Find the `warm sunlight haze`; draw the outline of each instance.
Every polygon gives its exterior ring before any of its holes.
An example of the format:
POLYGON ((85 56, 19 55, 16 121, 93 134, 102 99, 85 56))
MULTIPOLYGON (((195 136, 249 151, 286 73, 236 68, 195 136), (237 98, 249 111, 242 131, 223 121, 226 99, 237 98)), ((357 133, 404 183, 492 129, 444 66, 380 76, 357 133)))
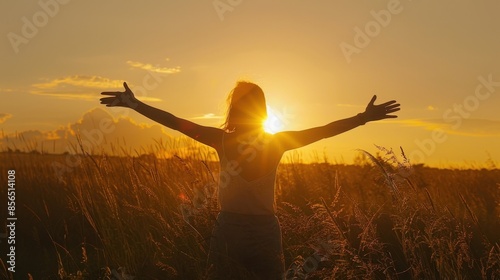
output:
POLYGON ((402 0, 329 1, 209 0, 204 1, 0 0, 0 208, 0 279, 53 279, 76 280, 115 279, 187 280, 324 279, 500 279, 500 1, 424 1, 402 0))
POLYGON ((135 112, 118 108, 105 109, 98 104, 100 91, 119 91, 126 80, 140 101, 205 126, 219 127, 224 119, 224 101, 237 80, 248 80, 261 86, 272 109, 264 126, 267 132, 305 129, 359 114, 374 93, 382 100, 396 99, 403 107, 397 118, 369 124, 357 131, 310 145, 299 150, 306 161, 313 152, 325 153, 332 161, 352 163, 361 148, 375 153, 375 145, 397 149, 401 146, 413 162, 434 166, 469 166, 484 167, 500 161, 500 118, 497 110, 500 103, 500 36, 495 36, 500 19, 493 11, 500 11, 500 2, 442 1, 425 2, 392 0, 328 2, 311 3, 297 0, 284 2, 244 1, 173 2, 169 1, 127 1, 118 6, 108 1, 73 1, 43 0, 39 2, 3 1, 0 7, 4 14, 0 32, 4 39, 0 47, 0 95, 3 101, 0 105, 0 149, 41 150, 52 153, 71 152, 76 137, 81 137, 92 151, 111 151, 110 143, 127 143, 129 150, 141 151, 158 141, 180 136, 178 132, 166 129, 135 112))
POLYGON ((285 124, 284 116, 279 114, 279 113, 274 110, 269 106, 267 108, 268 117, 264 122, 264 129, 267 133, 274 134, 277 132, 281 131, 285 128, 284 124, 285 124))

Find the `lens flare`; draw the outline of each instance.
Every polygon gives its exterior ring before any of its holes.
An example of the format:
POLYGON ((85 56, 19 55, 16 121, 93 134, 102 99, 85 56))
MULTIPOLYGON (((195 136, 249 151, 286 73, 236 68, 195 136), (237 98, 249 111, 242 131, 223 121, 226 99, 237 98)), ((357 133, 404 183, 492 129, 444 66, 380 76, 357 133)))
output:
POLYGON ((267 133, 274 134, 278 132, 283 130, 284 126, 284 124, 282 118, 281 118, 279 113, 278 113, 270 107, 267 107, 267 111, 268 117, 264 122, 264 129, 267 133))

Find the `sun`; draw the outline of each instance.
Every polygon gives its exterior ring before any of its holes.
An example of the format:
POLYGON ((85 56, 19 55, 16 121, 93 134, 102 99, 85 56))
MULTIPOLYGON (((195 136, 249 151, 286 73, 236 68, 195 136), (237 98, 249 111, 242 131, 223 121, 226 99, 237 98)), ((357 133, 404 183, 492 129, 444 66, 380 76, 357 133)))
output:
POLYGON ((283 130, 284 126, 284 123, 282 118, 279 113, 278 113, 270 107, 268 105, 267 110, 268 117, 264 122, 264 129, 267 133, 274 134, 278 132, 283 130))

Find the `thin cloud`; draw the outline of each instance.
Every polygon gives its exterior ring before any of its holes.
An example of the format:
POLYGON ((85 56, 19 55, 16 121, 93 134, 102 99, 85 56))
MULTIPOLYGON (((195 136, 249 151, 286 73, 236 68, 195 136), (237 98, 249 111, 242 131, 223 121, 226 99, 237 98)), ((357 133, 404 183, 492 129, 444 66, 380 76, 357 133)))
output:
MULTIPOLYGON (((95 92, 77 93, 78 89, 75 89, 72 93, 66 92, 59 92, 43 91, 35 90, 31 91, 32 94, 41 95, 57 98, 71 100, 95 101, 101 98, 102 96, 95 92)), ((144 102, 161 102, 162 99, 154 97, 149 97, 137 96, 137 99, 144 102)))
POLYGON ((3 123, 12 117, 14 115, 7 113, 0 113, 0 124, 3 123))
POLYGON ((362 105, 348 104, 340 103, 335 105, 338 107, 343 107, 354 108, 358 108, 363 107, 362 105))
POLYGON ((100 90, 108 90, 122 87, 122 80, 114 80, 99 76, 77 75, 64 77, 58 78, 42 83, 33 84, 30 93, 32 94, 64 99, 75 100, 94 101, 100 97, 97 91, 100 90))
POLYGON ((212 114, 214 113, 207 113, 209 114, 205 114, 201 116, 198 116, 190 118, 191 119, 195 120, 200 119, 222 119, 223 117, 223 116, 212 114))
POLYGON ((179 66, 171 68, 165 67, 154 66, 151 64, 144 63, 135 61, 129 61, 125 62, 133 68, 137 68, 140 69, 157 73, 166 74, 173 74, 178 73, 181 71, 179 66))
POLYGON ((161 102, 162 100, 162 99, 154 97, 149 97, 143 96, 145 97, 137 96, 137 99, 141 100, 139 101, 148 102, 161 102))
POLYGON ((462 125, 456 130, 457 134, 463 133, 462 135, 472 136, 479 137, 500 137, 500 121, 493 120, 477 119, 468 119, 463 121, 462 125))
POLYGON ((500 121, 495 120, 477 119, 461 119, 459 124, 456 119, 453 123, 445 121, 441 119, 408 119, 406 120, 385 120, 386 123, 393 123, 411 127, 419 127, 430 131, 438 129, 442 130, 446 133, 452 135, 457 135, 473 137, 500 137, 500 121))
POLYGON ((93 101, 97 99, 96 94, 95 92, 91 93, 78 93, 58 92, 42 91, 36 90, 32 90, 31 93, 36 95, 40 95, 69 100, 78 100, 93 101))
POLYGON ((32 86, 38 89, 51 89, 64 87, 69 86, 75 86, 80 87, 100 89, 121 88, 123 81, 119 80, 113 80, 108 78, 97 76, 78 75, 69 76, 55 79, 48 82, 35 84, 32 86))
POLYGON ((427 119, 405 119, 403 120, 384 120, 385 123, 394 123, 409 127, 419 127, 428 130, 443 129, 443 130, 449 125, 441 120, 427 119))
MULTIPOLYGON (((99 76, 74 75, 65 77, 54 79, 44 83, 33 84, 30 92, 31 94, 40 95, 61 99, 74 100, 95 101, 102 97, 98 92, 103 91, 117 89, 121 89, 123 81, 121 80, 114 80, 99 76)), ((138 99, 145 102, 159 102, 163 100, 158 98, 137 96, 138 99)))
POLYGON ((8 88, 0 88, 0 93, 11 93, 15 92, 15 90, 8 88))

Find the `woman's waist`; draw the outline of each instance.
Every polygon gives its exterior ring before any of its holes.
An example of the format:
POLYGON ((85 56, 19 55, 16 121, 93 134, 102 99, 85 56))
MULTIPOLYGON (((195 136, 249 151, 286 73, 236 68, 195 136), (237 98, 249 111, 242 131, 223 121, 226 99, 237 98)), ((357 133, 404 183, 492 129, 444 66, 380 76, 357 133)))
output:
POLYGON ((251 215, 255 216, 266 215, 274 215, 274 193, 272 192, 267 193, 241 192, 219 192, 219 202, 222 212, 236 213, 244 215, 251 215))
POLYGON ((270 213, 268 212, 263 212, 259 214, 251 213, 244 213, 236 212, 221 210, 219 213, 219 217, 222 218, 227 221, 248 221, 256 223, 276 222, 275 221, 277 220, 277 216, 275 215, 274 211, 270 213))

